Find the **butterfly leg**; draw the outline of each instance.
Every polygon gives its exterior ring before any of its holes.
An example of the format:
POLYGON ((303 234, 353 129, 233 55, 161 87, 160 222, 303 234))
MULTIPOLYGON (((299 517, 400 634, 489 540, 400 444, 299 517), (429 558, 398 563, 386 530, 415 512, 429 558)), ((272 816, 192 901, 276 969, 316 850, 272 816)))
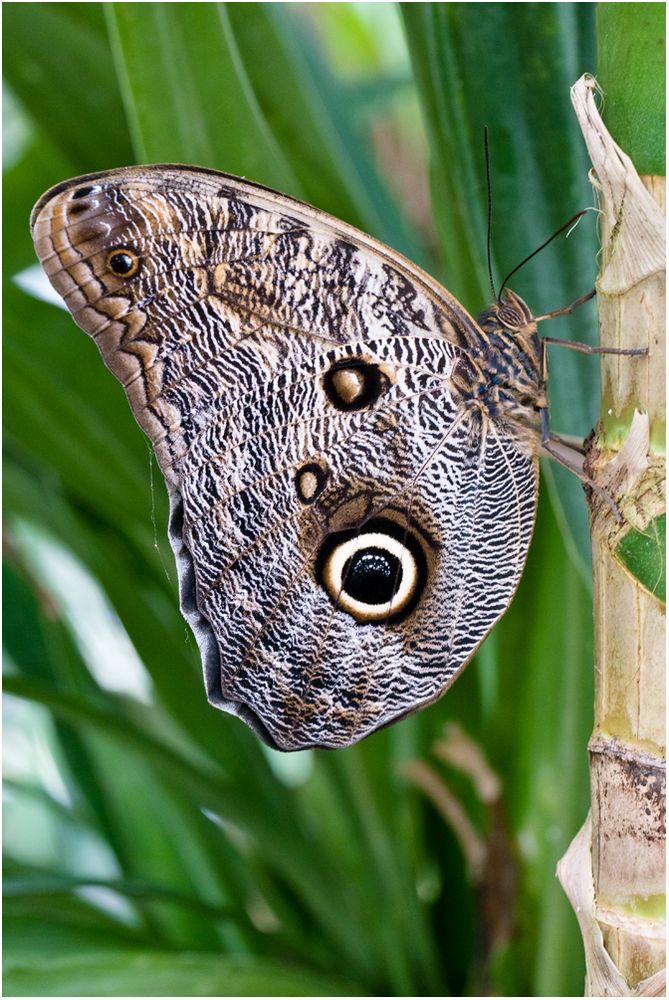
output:
POLYGON ((615 355, 638 356, 648 355, 648 348, 618 348, 602 346, 595 347, 581 342, 551 337, 546 337, 542 339, 542 344, 554 344, 569 348, 585 354, 594 355, 615 355))
MULTIPOLYGON (((541 337, 541 378, 543 387, 547 386, 548 374, 548 356, 547 345, 552 344, 568 348, 589 355, 605 355, 648 356, 648 348, 619 348, 603 346, 594 346, 581 342, 551 337, 541 337)), ((572 311, 582 300, 578 300, 570 306, 542 317, 538 317, 536 321, 572 311)))
POLYGON ((585 450, 582 446, 578 449, 573 447, 568 440, 549 431, 546 439, 542 438, 541 445, 542 451, 559 464, 566 468, 575 475, 604 501, 611 510, 617 522, 622 521, 622 516, 619 508, 612 496, 584 471, 583 465, 585 450))
POLYGON ((593 288, 588 292, 569 305, 534 318, 534 322, 539 322, 545 320, 572 313, 577 308, 594 297, 597 290, 593 288))
MULTIPOLYGON (((576 445, 568 439, 556 434, 550 430, 550 415, 549 406, 541 408, 541 447, 543 452, 574 474, 607 504, 618 522, 622 521, 622 515, 612 496, 584 472, 583 461, 585 450, 582 445, 576 445)), ((556 343, 590 354, 612 353, 641 354, 647 353, 646 349, 630 349, 620 350, 616 349, 596 348, 577 342, 559 340, 555 338, 543 338, 541 342, 541 376, 543 385, 547 385, 548 373, 548 343, 556 343)))
MULTIPOLYGON (((620 348, 601 346, 593 346, 581 342, 552 337, 542 337, 541 342, 541 368, 540 373, 542 386, 545 391, 548 380, 548 345, 553 344, 571 349, 589 355, 622 355, 631 356, 648 354, 648 348, 620 348)), ((550 447, 551 442, 556 442, 565 446, 572 451, 579 451, 583 454, 583 449, 551 432, 549 410, 546 406, 541 412, 541 441, 543 449, 576 474, 600 494, 601 492, 591 480, 567 462, 562 460, 550 447)), ((535 322, 570 314, 577 308, 594 297, 597 292, 594 288, 569 305, 534 318, 535 322)), ((611 507, 611 497, 605 496, 611 507)), ((613 505, 615 514, 618 509, 613 505)))
MULTIPOLYGON (((557 451, 556 445, 562 445, 572 452, 576 451, 585 454, 585 449, 581 447, 575 449, 569 441, 550 431, 550 419, 548 407, 541 411, 542 447, 552 458, 575 474, 607 503, 619 523, 623 519, 615 500, 582 470, 582 459, 580 468, 572 463, 557 451)), ((541 373, 544 387, 547 383, 548 371, 548 359, 547 344, 554 344, 566 347, 588 355, 614 355, 641 356, 649 353, 647 348, 629 348, 595 347, 584 343, 557 338, 547 337, 541 339, 542 353, 541 373)), ((587 296, 563 310, 549 315, 560 315, 566 312, 571 312, 574 307, 592 296, 587 296)))

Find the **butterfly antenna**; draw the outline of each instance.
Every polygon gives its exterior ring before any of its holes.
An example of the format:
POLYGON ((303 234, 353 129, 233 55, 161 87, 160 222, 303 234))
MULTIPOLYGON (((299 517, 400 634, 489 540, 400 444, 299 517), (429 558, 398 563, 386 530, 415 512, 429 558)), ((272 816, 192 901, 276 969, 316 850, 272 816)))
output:
POLYGON ((491 243, 492 221, 492 196, 491 179, 488 128, 484 126, 484 142, 487 190, 488 215, 487 220, 487 263, 489 280, 493 298, 496 298, 491 261, 491 243))
POLYGON ((559 235, 564 231, 576 223, 581 217, 587 213, 588 209, 584 209, 572 217, 557 230, 543 243, 536 249, 519 263, 506 277, 502 283, 496 301, 501 302, 502 293, 510 278, 526 264, 530 260, 548 245, 559 235))

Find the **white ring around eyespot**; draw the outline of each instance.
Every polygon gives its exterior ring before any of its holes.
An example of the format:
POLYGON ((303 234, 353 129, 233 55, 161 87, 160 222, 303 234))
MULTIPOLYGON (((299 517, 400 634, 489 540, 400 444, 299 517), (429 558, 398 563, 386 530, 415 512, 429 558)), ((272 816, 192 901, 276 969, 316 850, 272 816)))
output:
POLYGON ((381 532, 369 532, 350 539, 337 546, 328 557, 323 573, 323 581, 329 592, 340 608, 362 621, 378 621, 401 610, 412 597, 418 582, 418 569, 415 558, 408 546, 392 536, 381 532), (342 587, 342 574, 347 561, 356 554, 369 548, 376 548, 384 550, 399 560, 402 572, 400 586, 390 601, 380 604, 368 604, 351 597, 342 587))

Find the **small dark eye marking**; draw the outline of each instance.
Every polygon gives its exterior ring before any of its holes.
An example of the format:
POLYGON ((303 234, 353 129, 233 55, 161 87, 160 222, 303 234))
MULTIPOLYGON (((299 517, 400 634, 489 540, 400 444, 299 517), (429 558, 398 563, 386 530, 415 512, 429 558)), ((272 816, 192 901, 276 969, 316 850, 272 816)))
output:
POLYGON ((76 199, 84 197, 99 189, 94 185, 83 187, 78 189, 72 194, 72 198, 76 199))
POLYGON ((375 517, 361 527, 334 532, 325 538, 317 557, 315 569, 317 580, 338 610, 346 613, 360 624, 393 624, 403 619, 412 612, 420 600, 427 578, 427 560, 421 543, 410 527, 384 517, 375 517))
POLYGON ((356 411, 372 405, 389 386, 389 380, 376 364, 360 360, 347 361, 335 363, 323 377, 323 388, 330 402, 337 408, 343 411, 356 411))
POLYGON ((296 473, 295 480, 296 491, 301 502, 308 505, 313 503, 322 492, 329 478, 329 470, 315 462, 304 464, 296 473))
POLYGON ((126 248, 119 248, 110 252, 107 258, 107 262, 108 266, 114 274, 124 277, 131 277, 137 272, 139 265, 139 259, 133 251, 126 248))

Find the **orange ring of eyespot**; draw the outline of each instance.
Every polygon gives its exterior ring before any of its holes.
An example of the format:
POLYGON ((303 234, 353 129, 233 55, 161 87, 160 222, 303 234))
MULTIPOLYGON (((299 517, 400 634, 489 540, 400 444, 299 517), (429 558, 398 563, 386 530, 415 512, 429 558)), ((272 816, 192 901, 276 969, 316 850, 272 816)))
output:
POLYGON ((117 277, 124 278, 132 277, 136 273, 139 266, 139 257, 131 250, 124 247, 119 247, 111 251, 107 257, 107 266, 117 277), (112 262, 115 257, 123 255, 129 257, 132 263, 129 270, 122 272, 118 271, 113 267, 112 262))

